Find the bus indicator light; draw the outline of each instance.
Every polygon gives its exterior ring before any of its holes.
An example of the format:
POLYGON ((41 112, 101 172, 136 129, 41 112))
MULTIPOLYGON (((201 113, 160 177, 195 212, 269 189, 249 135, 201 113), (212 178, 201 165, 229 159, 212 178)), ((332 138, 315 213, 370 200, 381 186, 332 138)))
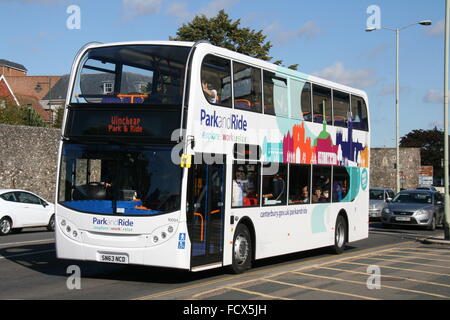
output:
POLYGON ((192 163, 192 155, 186 154, 182 154, 181 156, 180 167, 183 168, 190 168, 192 163))

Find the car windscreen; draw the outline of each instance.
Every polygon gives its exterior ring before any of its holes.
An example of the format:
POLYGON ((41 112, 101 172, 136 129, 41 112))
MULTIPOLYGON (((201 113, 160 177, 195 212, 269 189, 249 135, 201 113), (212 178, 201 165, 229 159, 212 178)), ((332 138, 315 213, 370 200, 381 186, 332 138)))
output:
POLYGON ((429 193, 421 193, 415 192, 411 193, 401 192, 393 199, 393 202, 398 203, 415 203, 432 204, 432 195, 429 193))
POLYGON ((369 193, 369 199, 372 200, 384 200, 384 190, 377 190, 371 189, 369 193))

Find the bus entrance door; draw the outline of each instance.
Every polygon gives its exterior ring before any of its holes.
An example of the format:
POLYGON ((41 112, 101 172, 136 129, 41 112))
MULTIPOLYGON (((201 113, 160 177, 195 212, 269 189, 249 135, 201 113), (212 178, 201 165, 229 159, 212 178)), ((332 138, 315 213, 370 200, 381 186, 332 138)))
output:
POLYGON ((223 226, 224 222, 225 182, 225 157, 216 155, 213 156, 202 154, 202 159, 216 159, 213 164, 193 164, 190 169, 189 175, 188 202, 188 227, 190 238, 192 243, 191 256, 191 268, 204 265, 222 262, 223 254, 223 241, 224 233, 223 226), (209 156, 212 158, 204 158, 209 156))

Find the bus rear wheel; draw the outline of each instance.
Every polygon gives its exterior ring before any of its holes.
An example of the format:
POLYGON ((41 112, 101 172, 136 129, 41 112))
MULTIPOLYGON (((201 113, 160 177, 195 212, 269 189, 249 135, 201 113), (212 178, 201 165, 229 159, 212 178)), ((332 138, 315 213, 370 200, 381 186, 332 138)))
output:
POLYGON ((344 251, 346 244, 347 227, 348 228, 345 218, 341 215, 340 214, 337 218, 335 227, 335 231, 334 244, 332 247, 333 252, 337 254, 341 254, 344 251))
POLYGON ((239 224, 236 229, 233 241, 232 271, 237 274, 242 273, 247 270, 251 268, 252 256, 252 243, 250 233, 247 227, 243 224, 239 224))

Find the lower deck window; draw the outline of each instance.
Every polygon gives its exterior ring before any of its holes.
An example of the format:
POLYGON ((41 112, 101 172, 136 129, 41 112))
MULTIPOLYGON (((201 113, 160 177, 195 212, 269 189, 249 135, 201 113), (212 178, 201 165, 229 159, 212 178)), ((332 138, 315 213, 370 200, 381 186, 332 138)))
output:
POLYGON ((263 180, 262 189, 263 205, 267 206, 274 205, 286 205, 287 189, 287 165, 278 163, 270 163, 268 164, 264 164, 263 171, 263 180))
POLYGON ((241 164, 235 163, 233 166, 232 195, 232 207, 242 207, 259 206, 260 202, 259 188, 260 170, 260 165, 247 163, 248 164, 241 164))

